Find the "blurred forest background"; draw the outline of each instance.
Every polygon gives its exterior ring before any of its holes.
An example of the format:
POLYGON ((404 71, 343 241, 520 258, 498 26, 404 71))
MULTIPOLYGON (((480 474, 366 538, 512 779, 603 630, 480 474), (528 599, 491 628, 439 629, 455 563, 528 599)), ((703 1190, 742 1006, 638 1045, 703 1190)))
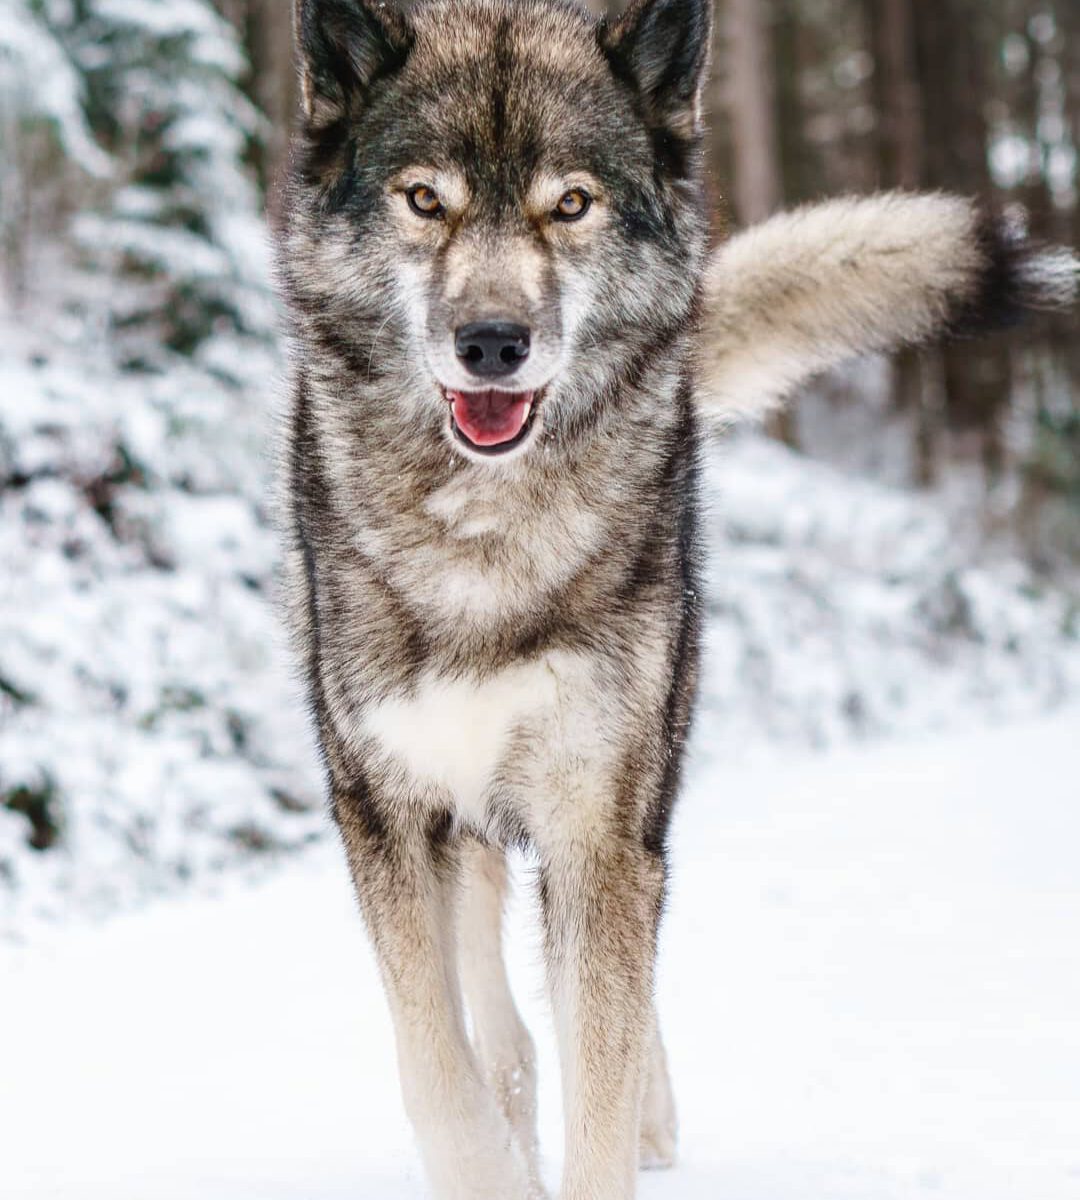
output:
MULTIPOLYGON (((322 833, 317 783, 298 705, 280 658, 272 599, 276 553, 269 513, 270 418, 284 379, 266 236, 295 103, 290 0, 0 0, 0 891, 44 911, 109 905, 251 856, 295 850, 322 833)), ((724 568, 711 585, 713 670, 706 698, 732 745, 756 738, 809 744, 944 723, 959 712, 1010 711, 1010 698, 1045 706, 1071 694, 1080 540, 1080 345, 1074 315, 1041 321, 1006 337, 857 365, 820 381, 762 437, 739 434, 715 475, 724 507, 714 535, 724 568)), ((1038 237, 1080 245, 1080 4, 1075 0, 720 0, 711 90, 710 175, 721 230, 824 195, 900 186, 977 193, 999 208, 1022 203, 1038 237)))
MULTIPOLYGON (((740 223, 757 221, 777 208, 840 192, 866 192, 881 188, 938 189, 982 196, 998 208, 1022 204, 1037 238, 1079 245, 1078 158, 1080 143, 1080 2, 1065 0, 727 0, 718 32, 711 146, 714 170, 740 223)), ((981 464, 990 515, 993 491, 1014 484, 1020 490, 1011 513, 1021 524, 1028 554, 1050 561, 1059 550, 1077 556, 1075 513, 1060 510, 1054 500, 1080 501, 1080 413, 1076 406, 1080 369, 1075 316, 1070 314, 1009 339, 898 357, 885 390, 890 409, 905 427, 910 446, 904 462, 912 485, 933 486, 957 461, 981 464)), ((796 407, 777 430, 796 447, 803 442, 796 407)))
MULTIPOLYGON (((124 327, 159 318, 167 347, 191 354, 218 317, 248 328, 241 299, 195 268, 230 250, 225 214, 273 199, 296 101, 290 0, 147 0, 2 0, 7 12, 0 56, 4 69, 0 226, 4 286, 10 303, 33 293, 40 252, 70 238, 82 253, 110 253, 130 277, 148 276, 173 266, 157 231, 165 227, 194 257, 172 281, 158 278, 157 305, 116 314, 124 327), (236 32, 203 54, 218 15, 236 32)), ((1080 245, 1077 156, 1080 143, 1080 4, 1066 0, 719 0, 711 102, 710 171, 718 212, 740 225, 760 220, 779 208, 828 195, 888 187, 946 189, 987 197, 998 208, 1022 203, 1037 237, 1080 245)), ((905 465, 912 484, 931 485, 956 461, 981 463, 988 490, 1011 482, 1024 490, 1013 514, 1026 522, 1027 548, 1038 557, 1080 552, 1071 512, 1058 512, 1055 498, 1080 503, 1080 416, 1066 400, 1080 384, 1080 349, 1070 314, 1006 341, 898 358, 888 385, 892 419, 904 418, 911 444, 905 465)), ((797 406, 774 430, 792 445, 812 449, 816 439, 801 433, 797 406)))

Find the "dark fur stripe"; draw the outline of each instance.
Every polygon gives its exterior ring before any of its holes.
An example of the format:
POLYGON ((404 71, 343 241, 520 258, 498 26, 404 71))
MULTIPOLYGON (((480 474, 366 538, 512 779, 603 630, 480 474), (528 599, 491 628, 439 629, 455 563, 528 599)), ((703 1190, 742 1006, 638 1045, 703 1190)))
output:
POLYGON ((976 235, 977 245, 984 263, 971 297, 963 303, 949 321, 945 334, 955 337, 973 337, 1019 325, 1029 310, 1052 306, 1053 300, 1048 293, 1051 283, 1042 276, 1048 248, 1040 242, 1030 240, 1015 222, 1004 216, 985 212, 980 215, 976 235))

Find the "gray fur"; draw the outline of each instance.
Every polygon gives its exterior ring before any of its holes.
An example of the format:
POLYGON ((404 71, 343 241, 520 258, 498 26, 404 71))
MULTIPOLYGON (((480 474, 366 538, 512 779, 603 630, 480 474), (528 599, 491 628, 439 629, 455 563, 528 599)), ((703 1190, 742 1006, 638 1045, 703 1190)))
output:
POLYGON ((824 241, 812 215, 766 235, 764 261, 734 242, 707 266, 699 113, 711 18, 705 0, 640 0, 612 26, 561 0, 431 0, 402 16, 365 0, 298 0, 305 122, 296 141, 278 257, 296 351, 285 477, 291 622, 306 672, 333 804, 394 1015, 405 1100, 439 1200, 533 1200, 544 1195, 536 1153, 533 1046, 514 1008, 499 955, 505 848, 519 843, 535 853, 563 1072, 567 1130, 563 1200, 630 1200, 637 1164, 671 1165, 675 1146, 674 1106, 652 998, 653 964, 667 871, 665 843, 695 691, 700 621, 697 556, 698 370, 720 405, 739 393, 746 339, 776 348, 783 385, 842 354, 930 333, 970 317, 994 255, 978 256, 978 224, 957 217, 942 247, 950 263, 932 273, 911 254, 899 281, 872 241, 848 245, 809 309, 798 299, 809 274, 777 287, 777 246, 809 273, 824 241), (532 397, 520 438, 485 449, 463 437, 451 404, 477 386, 453 336, 463 324, 495 319, 529 327, 532 347, 507 386, 532 397), (571 223, 558 218, 560 195, 576 188, 594 203, 571 223), (893 287, 909 302, 897 326, 875 297, 893 287))

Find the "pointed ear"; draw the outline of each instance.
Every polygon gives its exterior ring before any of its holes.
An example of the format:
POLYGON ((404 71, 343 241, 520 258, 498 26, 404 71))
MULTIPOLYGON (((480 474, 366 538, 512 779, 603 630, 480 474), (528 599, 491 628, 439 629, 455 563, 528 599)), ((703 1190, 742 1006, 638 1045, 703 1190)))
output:
POLYGON ((336 120, 380 78, 395 71, 403 65, 412 43, 412 34, 401 12, 376 0, 304 0, 295 0, 296 39, 300 63, 301 100, 307 121, 320 125, 336 120))
POLYGON ((618 75, 631 81, 643 96, 654 120, 684 137, 694 136, 700 129, 702 92, 708 65, 712 23, 712 0, 634 0, 626 12, 614 22, 601 24, 598 33, 600 43, 618 75))

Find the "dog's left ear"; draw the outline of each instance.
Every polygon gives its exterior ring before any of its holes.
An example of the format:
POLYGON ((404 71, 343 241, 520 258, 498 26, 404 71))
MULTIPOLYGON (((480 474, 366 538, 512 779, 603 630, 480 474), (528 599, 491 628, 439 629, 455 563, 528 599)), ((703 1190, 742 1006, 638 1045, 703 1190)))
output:
POLYGON ((598 39, 618 75, 631 81, 643 97, 651 119, 682 137, 689 138, 699 133, 701 120, 701 95, 708 67, 712 22, 712 0, 634 0, 626 12, 614 22, 602 22, 598 29, 598 39))

